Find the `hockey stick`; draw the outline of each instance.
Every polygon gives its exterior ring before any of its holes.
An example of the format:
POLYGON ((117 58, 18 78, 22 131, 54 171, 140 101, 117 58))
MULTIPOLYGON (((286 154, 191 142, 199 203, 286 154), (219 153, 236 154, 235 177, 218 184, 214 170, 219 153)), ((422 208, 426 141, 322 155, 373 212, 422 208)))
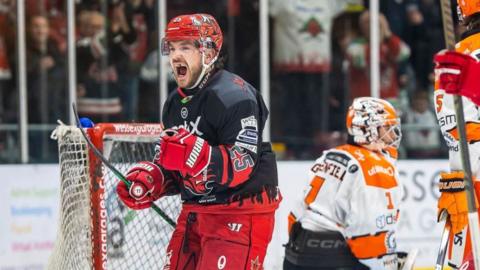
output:
POLYGON ((436 261, 435 270, 442 270, 443 268, 446 256, 448 245, 450 230, 451 226, 447 218, 448 218, 448 214, 446 211, 442 211, 440 215, 440 220, 445 220, 445 224, 440 243, 440 245, 436 261))
MULTIPOLYGON (((469 151, 466 136, 465 122, 462 97, 458 95, 454 95, 455 111, 457 122, 457 127, 459 134, 460 155, 465 177, 465 187, 467 195, 468 207, 468 224, 472 242, 472 246, 473 258, 475 270, 480 270, 480 229, 478 215, 475 202, 475 197, 473 187, 473 180, 471 166, 469 158, 469 151)), ((455 46, 455 39, 451 6, 451 0, 440 0, 441 2, 442 17, 444 36, 447 49, 454 50, 455 46)))
MULTIPOLYGON (((84 130, 80 125, 80 121, 76 107, 75 103, 72 103, 72 107, 77 125, 78 125, 82 135, 94 153, 104 164, 108 168, 113 172, 115 176, 119 178, 121 181, 125 183, 129 189, 131 185, 131 182, 125 178, 125 176, 112 165, 103 155, 96 147, 91 141, 84 130)), ((155 204, 152 201, 151 207, 154 211, 158 213, 167 223, 173 227, 176 227, 176 222, 172 219, 155 204)))
POLYGON ((413 248, 408 254, 404 264, 401 270, 413 270, 413 269, 419 250, 418 248, 413 248))

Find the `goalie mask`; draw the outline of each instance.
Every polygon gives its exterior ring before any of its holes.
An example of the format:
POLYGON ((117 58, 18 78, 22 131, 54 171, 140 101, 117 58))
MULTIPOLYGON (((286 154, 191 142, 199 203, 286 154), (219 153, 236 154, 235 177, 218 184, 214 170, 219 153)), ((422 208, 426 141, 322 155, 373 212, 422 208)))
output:
POLYGON ((370 97, 362 97, 354 99, 353 104, 349 107, 347 115, 347 125, 348 133, 353 137, 354 142, 371 150, 379 151, 391 147, 398 148, 401 138, 400 120, 397 116, 395 109, 389 102, 381 99, 370 97))
POLYGON ((469 19, 473 15, 480 12, 480 0, 457 0, 457 9, 458 17, 461 22, 465 24, 467 24, 469 19))

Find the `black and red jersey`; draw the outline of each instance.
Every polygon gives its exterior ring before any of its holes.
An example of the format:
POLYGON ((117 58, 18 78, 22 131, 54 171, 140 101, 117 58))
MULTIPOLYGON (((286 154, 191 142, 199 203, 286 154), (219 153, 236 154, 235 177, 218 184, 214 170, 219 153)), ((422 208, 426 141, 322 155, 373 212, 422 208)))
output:
POLYGON ((171 172, 183 181, 179 181, 181 195, 186 205, 215 205, 236 203, 237 205, 272 204, 278 205, 279 198, 276 162, 270 143, 262 142, 262 133, 269 113, 260 94, 255 88, 238 76, 224 70, 217 70, 205 84, 193 89, 178 89, 170 94, 164 105, 162 119, 165 129, 178 127, 182 127, 207 141, 212 148, 211 160, 206 171, 195 177, 185 177, 176 172, 171 172))

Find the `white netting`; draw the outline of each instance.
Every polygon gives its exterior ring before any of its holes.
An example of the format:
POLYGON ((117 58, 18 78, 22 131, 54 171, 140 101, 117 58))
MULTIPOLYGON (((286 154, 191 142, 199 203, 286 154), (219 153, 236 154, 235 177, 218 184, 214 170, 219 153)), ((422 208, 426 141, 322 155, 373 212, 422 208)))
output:
MULTIPOLYGON (((61 187, 62 201, 58 236, 48 269, 92 269, 92 246, 90 237, 91 225, 96 223, 90 222, 91 212, 89 193, 89 185, 87 145, 77 128, 65 127, 58 127, 57 132, 62 180, 61 187), (59 132, 65 128, 70 130, 67 132, 59 132), (82 182, 82 188, 77 187, 82 182)), ((96 173, 102 174, 105 186, 104 199, 107 216, 107 269, 162 269, 166 259, 165 250, 173 230, 156 212, 150 209, 139 211, 133 211, 125 207, 119 200, 116 194, 115 189, 118 180, 108 168, 102 166, 96 173)), ((103 153, 112 165, 124 174, 133 163, 143 160, 151 160, 154 155, 154 143, 158 136, 108 134, 103 137, 103 153)), ((180 199, 176 196, 161 198, 156 203, 165 213, 175 220, 180 210, 180 199)))
POLYGON ((92 269, 92 259, 86 254, 92 254, 90 206, 89 175, 89 162, 86 142, 77 128, 63 125, 58 126, 53 135, 57 138, 59 151, 60 177, 60 209, 58 232, 54 250, 50 258, 47 269, 92 269))

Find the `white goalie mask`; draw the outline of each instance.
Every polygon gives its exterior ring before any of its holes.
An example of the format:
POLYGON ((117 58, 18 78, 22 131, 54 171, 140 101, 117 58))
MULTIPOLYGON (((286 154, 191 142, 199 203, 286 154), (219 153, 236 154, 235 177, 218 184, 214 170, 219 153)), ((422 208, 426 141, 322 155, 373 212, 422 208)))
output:
POLYGON ((398 148, 402 136, 400 126, 400 121, 393 106, 388 102, 379 98, 367 97, 355 98, 348 110, 346 123, 347 125, 348 133, 353 136, 354 142, 371 150, 378 151, 391 147, 398 148))

